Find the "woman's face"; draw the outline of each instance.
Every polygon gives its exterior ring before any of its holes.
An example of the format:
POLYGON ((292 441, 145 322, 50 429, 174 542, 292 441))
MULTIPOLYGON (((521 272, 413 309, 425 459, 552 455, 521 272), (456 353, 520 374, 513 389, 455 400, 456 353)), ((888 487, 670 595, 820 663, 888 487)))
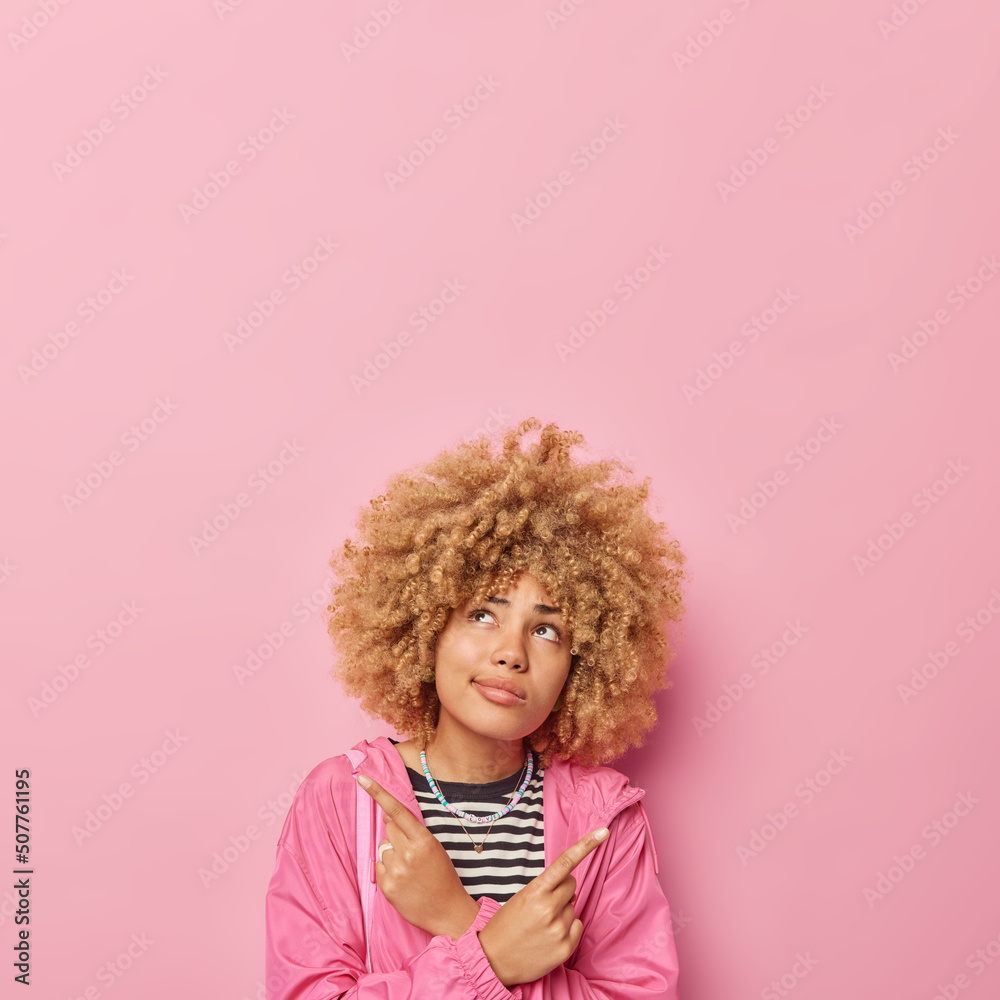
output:
POLYGON ((536 578, 525 572, 505 593, 490 595, 480 604, 467 603, 453 610, 437 638, 435 650, 435 677, 440 710, 437 732, 441 737, 474 734, 500 740, 516 740, 535 731, 549 715, 570 671, 571 661, 571 641, 564 618, 536 578), (500 680, 517 689, 514 696, 503 694, 489 684, 500 680))

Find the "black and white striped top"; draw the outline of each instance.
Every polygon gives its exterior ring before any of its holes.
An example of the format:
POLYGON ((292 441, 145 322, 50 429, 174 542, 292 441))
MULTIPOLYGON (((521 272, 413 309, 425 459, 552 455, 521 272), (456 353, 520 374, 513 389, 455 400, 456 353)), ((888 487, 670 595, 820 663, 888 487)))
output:
MULTIPOLYGON (((521 888, 545 870, 542 798, 542 770, 536 754, 532 778, 522 797, 512 811, 492 825, 465 822, 466 833, 457 817, 443 807, 429 787, 425 775, 406 766, 407 772, 425 824, 446 850, 467 892, 475 899, 485 895, 503 904, 521 888), (473 845, 482 843, 486 837, 482 853, 477 853, 473 845)), ((481 817, 502 810, 523 779, 523 770, 519 771, 498 781, 480 784, 436 781, 442 793, 451 804, 481 817)))

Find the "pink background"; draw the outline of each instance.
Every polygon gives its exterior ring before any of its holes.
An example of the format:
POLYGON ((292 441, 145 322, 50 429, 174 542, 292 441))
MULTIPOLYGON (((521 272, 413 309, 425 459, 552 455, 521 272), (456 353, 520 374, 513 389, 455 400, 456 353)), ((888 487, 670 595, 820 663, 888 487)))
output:
MULTIPOLYGON (((998 137, 1000 10, 988 0, 818 3, 766 0, 666 5, 645 0, 492 4, 398 0, 319 4, 17 0, 4 8, 4 201, 0 216, 5 382, 0 604, 5 640, 4 793, 13 804, 13 768, 32 770, 32 981, 40 997, 263 997, 263 899, 291 790, 315 764, 389 728, 364 716, 327 675, 331 652, 321 619, 327 558, 387 476, 479 431, 511 426, 530 414, 585 433, 591 454, 622 457, 654 482, 656 509, 689 554, 688 612, 656 733, 617 765, 646 790, 664 888, 674 912, 683 999, 998 996, 1000 981, 996 672, 1000 634, 996 371, 1000 284, 984 261, 999 253, 998 137), (272 656, 250 670, 247 649, 271 643, 272 656), (899 691, 927 663, 922 690, 899 691), (218 515, 218 537, 191 544, 218 515), (368 21, 367 45, 345 49, 368 21)), ((0 889, 4 954, 14 943, 13 889, 0 889)))

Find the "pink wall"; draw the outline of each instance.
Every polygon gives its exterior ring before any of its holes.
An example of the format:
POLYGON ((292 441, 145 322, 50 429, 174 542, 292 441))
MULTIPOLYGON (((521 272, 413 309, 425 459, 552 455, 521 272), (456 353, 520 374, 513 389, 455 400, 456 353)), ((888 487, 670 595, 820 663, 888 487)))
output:
MULTIPOLYGON (((5 638, 4 772, 12 804, 14 768, 31 769, 32 981, 44 997, 261 997, 264 895, 290 791, 316 763, 388 728, 364 716, 328 679, 329 645, 319 616, 328 554, 388 475, 465 436, 534 415, 583 432, 595 454, 621 454, 654 480, 659 511, 690 555, 689 611, 656 734, 618 765, 646 789, 665 890, 675 912, 683 998, 996 997, 1000 992, 996 772, 1000 563, 997 536, 998 139, 1000 8, 986 0, 813 3, 563 0, 493 4, 397 0, 318 4, 16 0, 4 8, 4 202, 0 215, 5 384, 0 606, 5 638), (271 636, 276 649, 256 670, 246 654, 271 636), (218 878, 199 876, 226 852, 231 860, 218 878), (217 515, 218 537, 196 541, 217 515)), ((13 889, 0 889, 4 953, 14 945, 13 889)))

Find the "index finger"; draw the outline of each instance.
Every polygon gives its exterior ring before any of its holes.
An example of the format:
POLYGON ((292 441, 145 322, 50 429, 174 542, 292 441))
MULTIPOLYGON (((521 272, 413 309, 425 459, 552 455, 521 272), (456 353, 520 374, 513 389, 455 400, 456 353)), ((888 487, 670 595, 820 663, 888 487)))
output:
POLYGON ((602 827, 587 835, 566 850, 547 868, 533 881, 541 883, 543 888, 553 889, 563 881, 587 855, 591 853, 609 834, 608 827, 602 827))
POLYGON ((359 785, 376 801, 388 818, 397 824, 407 836, 419 835, 419 831, 425 827, 413 814, 409 809, 372 779, 364 775, 360 775, 357 780, 359 785), (367 789, 361 782, 361 777, 370 783, 367 789))

